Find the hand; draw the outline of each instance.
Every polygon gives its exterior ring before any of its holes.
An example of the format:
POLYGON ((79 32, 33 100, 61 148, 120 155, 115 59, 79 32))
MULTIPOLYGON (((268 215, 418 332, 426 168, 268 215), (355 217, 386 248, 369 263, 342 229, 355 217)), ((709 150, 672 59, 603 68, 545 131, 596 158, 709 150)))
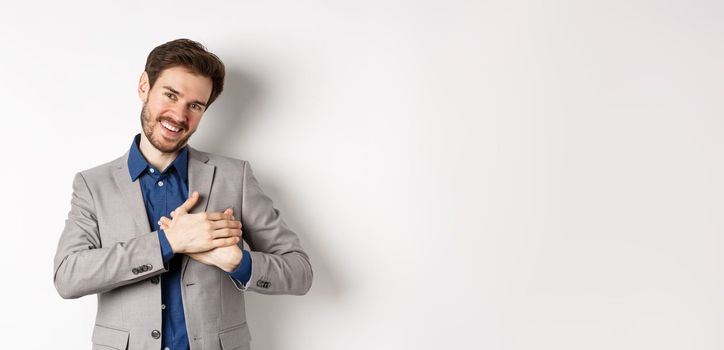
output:
MULTIPOLYGON (((193 259, 202 263, 213 266, 216 266, 227 272, 231 272, 237 269, 243 257, 243 252, 237 244, 215 248, 205 252, 193 253, 186 254, 193 259)), ((159 222, 162 229, 166 230, 166 228, 174 221, 162 216, 159 222)), ((232 210, 229 208, 223 213, 227 219, 232 220, 234 219, 232 210)))
POLYGON ((173 220, 166 219, 166 224, 162 228, 165 232, 173 253, 195 253, 208 251, 218 247, 235 246, 241 238, 241 225, 240 221, 233 220, 231 215, 219 212, 205 212, 192 214, 188 213, 198 201, 199 195, 195 190, 187 200, 170 214, 173 220))

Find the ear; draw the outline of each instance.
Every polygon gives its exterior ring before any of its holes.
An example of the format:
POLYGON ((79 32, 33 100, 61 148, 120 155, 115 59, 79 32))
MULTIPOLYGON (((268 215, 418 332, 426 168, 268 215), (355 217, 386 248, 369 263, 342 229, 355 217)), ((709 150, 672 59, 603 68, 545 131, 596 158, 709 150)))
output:
POLYGON ((148 101, 148 96, 150 88, 149 79, 147 72, 144 71, 141 76, 139 81, 138 88, 138 93, 139 97, 144 104, 148 101))

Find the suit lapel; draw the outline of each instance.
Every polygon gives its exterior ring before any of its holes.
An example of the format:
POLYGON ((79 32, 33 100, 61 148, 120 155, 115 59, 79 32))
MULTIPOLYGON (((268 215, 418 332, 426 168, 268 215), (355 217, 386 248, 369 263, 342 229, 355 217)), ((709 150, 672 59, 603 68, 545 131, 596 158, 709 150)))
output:
POLYGON ((118 165, 114 172, 114 179, 118 187, 124 198, 128 211, 131 215, 136 223, 137 228, 137 232, 146 232, 151 229, 151 228, 145 208, 145 204, 141 190, 139 180, 131 181, 127 162, 128 156, 128 151, 125 156, 120 158, 118 165))
MULTIPOLYGON (((128 151, 124 156, 118 159, 118 163, 114 172, 114 179, 119 189, 122 194, 128 210, 136 224, 137 232, 146 232, 151 229, 147 214, 139 180, 131 181, 128 166, 128 151)), ((206 155, 188 146, 189 150, 188 172, 189 190, 189 194, 194 191, 198 191, 200 195, 198 203, 192 208, 191 213, 205 212, 207 209, 215 171, 215 166, 207 163, 209 159, 206 155)), ((183 255, 181 275, 183 279, 189 260, 189 256, 183 255)))
POLYGON ((209 158, 205 155, 197 151, 189 146, 188 176, 189 178, 189 195, 194 191, 198 191, 200 195, 199 201, 190 212, 192 213, 205 212, 207 209, 209 196, 213 181, 215 166, 207 164, 209 158))
MULTIPOLYGON (((188 168, 189 196, 194 190, 200 193, 199 201, 190 212, 193 213, 205 212, 207 209, 215 171, 215 166, 207 163, 209 159, 206 155, 188 146, 189 154, 188 168)), ((181 275, 183 279, 190 258, 184 254, 181 275)))

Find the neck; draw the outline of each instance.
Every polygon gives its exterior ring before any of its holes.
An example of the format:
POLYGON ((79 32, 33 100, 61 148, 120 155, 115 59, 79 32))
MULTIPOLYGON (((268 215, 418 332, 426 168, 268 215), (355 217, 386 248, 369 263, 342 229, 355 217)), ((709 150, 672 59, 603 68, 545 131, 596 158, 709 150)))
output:
POLYGON ((177 156, 179 152, 178 150, 170 153, 163 152, 154 147, 142 131, 139 145, 139 149, 146 160, 153 166, 163 172, 173 161, 177 156))

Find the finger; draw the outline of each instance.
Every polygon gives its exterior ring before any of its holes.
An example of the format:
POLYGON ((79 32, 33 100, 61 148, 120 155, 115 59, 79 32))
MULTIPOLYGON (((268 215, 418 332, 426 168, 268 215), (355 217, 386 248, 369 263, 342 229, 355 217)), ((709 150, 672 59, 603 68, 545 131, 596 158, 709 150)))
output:
POLYGON ((213 263, 208 259, 204 253, 193 253, 191 254, 187 254, 189 257, 201 263, 208 265, 213 266, 213 263))
POLYGON ((230 246, 234 245, 238 243, 240 239, 239 237, 230 237, 228 238, 222 238, 213 240, 212 243, 213 244, 215 248, 230 246))
POLYGON ((224 212, 227 213, 228 213, 229 217, 231 220, 235 220, 235 217, 233 213, 233 209, 231 208, 226 208, 228 209, 224 212))
POLYGON ((212 239, 216 239, 234 237, 240 237, 242 232, 238 229, 222 228, 224 229, 219 229, 212 231, 211 235, 212 239))
POLYGON ((185 214, 189 212, 195 205, 198 201, 199 197, 199 193, 195 190, 186 201, 180 206, 175 210, 176 214, 176 215, 181 214, 185 214))
POLYGON ((213 221, 222 220, 228 220, 228 218, 224 212, 208 212, 206 213, 207 217, 206 216, 207 220, 213 221))
POLYGON ((161 229, 166 230, 170 226, 171 220, 167 218, 164 216, 163 216, 159 219, 158 223, 161 229))
POLYGON ((220 229, 228 228, 233 229, 240 229, 241 227, 241 222, 233 220, 218 220, 216 221, 211 221, 211 229, 215 230, 220 229))

